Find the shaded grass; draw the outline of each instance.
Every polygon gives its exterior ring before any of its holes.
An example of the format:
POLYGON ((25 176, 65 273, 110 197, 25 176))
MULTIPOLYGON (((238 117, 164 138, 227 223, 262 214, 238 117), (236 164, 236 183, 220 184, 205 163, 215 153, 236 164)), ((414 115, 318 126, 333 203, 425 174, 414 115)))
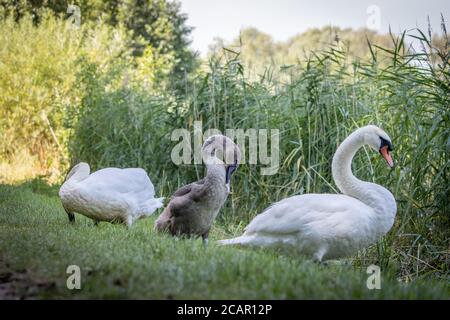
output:
POLYGON ((22 271, 31 283, 37 279, 50 284, 36 291, 36 298, 90 298, 213 299, 371 299, 379 298, 392 299, 410 299, 417 298, 448 299, 450 295, 449 289, 445 282, 417 280, 407 284, 396 281, 393 270, 382 270, 382 290, 368 290, 366 286, 367 275, 364 268, 358 268, 348 265, 335 265, 323 266, 315 264, 300 257, 270 250, 252 250, 218 246, 214 242, 228 232, 219 224, 212 229, 210 245, 204 246, 199 239, 179 239, 164 235, 155 234, 152 230, 154 218, 139 221, 129 230, 121 226, 102 223, 97 227, 87 218, 77 214, 75 225, 70 225, 57 197, 57 187, 50 187, 38 181, 17 186, 0 185, 0 261, 0 274, 7 267, 9 271, 22 271), (66 267, 74 264, 80 266, 82 273, 82 289, 70 291, 66 287, 66 267))

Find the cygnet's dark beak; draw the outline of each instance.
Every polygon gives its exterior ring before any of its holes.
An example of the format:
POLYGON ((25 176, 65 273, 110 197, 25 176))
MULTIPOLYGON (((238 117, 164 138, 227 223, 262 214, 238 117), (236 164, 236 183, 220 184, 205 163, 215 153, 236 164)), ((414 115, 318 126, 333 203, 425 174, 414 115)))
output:
POLYGON ((233 173, 237 168, 237 162, 234 162, 236 163, 227 166, 226 169, 226 186, 229 193, 230 190, 230 182, 231 176, 233 173))

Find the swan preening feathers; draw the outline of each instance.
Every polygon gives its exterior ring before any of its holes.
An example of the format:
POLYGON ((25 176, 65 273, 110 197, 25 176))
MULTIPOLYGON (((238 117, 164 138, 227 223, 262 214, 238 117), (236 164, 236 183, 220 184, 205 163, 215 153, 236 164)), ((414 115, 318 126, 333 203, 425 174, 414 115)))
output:
POLYGON ((214 220, 225 201, 230 190, 230 182, 231 176, 237 167, 240 157, 240 151, 237 145, 235 145, 231 139, 221 135, 213 135, 206 140, 202 148, 202 152, 203 160, 207 168, 207 173, 205 178, 182 187, 175 192, 166 208, 155 223, 155 230, 160 231, 168 231, 173 235, 184 235, 189 236, 194 235, 201 236, 206 243, 210 229, 214 220))
POLYGON ((359 250, 375 242, 390 230, 393 224, 396 212, 396 203, 392 194, 382 186, 372 183, 359 180, 352 174, 351 167, 352 160, 358 149, 366 145, 381 153, 389 166, 393 167, 393 162, 389 152, 392 148, 391 140, 385 132, 376 126, 369 125, 356 130, 344 140, 335 153, 332 163, 332 172, 334 181, 342 194, 306 194, 287 198, 273 204, 262 213, 255 217, 245 229, 244 234, 240 237, 219 241, 224 245, 232 245, 274 247, 293 249, 318 261, 347 257, 355 253, 359 250))
POLYGON ((137 168, 129 168, 125 169, 113 168, 108 168, 102 169, 90 174, 90 168, 88 164, 83 162, 74 166, 69 173, 64 183, 61 187, 59 193, 63 206, 66 211, 71 222, 75 219, 74 212, 82 214, 94 220, 96 223, 101 221, 116 222, 120 222, 130 226, 138 219, 151 215, 159 208, 163 206, 162 198, 154 198, 155 192, 154 187, 147 174, 143 169, 137 168))
MULTIPOLYGON (((362 146, 367 145, 380 153, 390 167, 394 165, 390 153, 392 146, 390 137, 377 126, 369 125, 356 130, 345 139, 338 148, 332 160, 332 173, 334 181, 342 194, 306 194, 287 198, 273 204, 249 223, 243 235, 236 238, 219 241, 223 245, 278 247, 295 250, 318 261, 348 257, 378 240, 389 231, 393 224, 396 212, 396 203, 392 194, 385 188, 376 184, 359 180, 352 174, 351 165, 353 157, 362 146)), ((162 206, 162 198, 156 199, 153 185, 143 169, 128 169, 106 168, 90 174, 89 166, 85 163, 80 163, 71 170, 59 193, 64 207, 71 221, 75 220, 73 212, 80 213, 97 221, 120 221, 130 226, 136 219, 147 216, 162 206)), ((169 231, 172 235, 201 236, 206 242, 213 222, 229 194, 231 176, 240 161, 240 149, 231 139, 221 135, 215 135, 208 138, 203 145, 202 150, 203 159, 207 169, 205 178, 182 187, 176 191, 155 224, 155 231, 169 231)))

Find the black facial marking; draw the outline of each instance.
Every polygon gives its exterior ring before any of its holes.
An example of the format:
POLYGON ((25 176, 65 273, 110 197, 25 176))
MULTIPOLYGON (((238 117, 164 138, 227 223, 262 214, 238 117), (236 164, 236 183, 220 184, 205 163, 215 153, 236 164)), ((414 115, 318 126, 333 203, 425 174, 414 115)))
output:
POLYGON ((380 150, 385 146, 389 147, 388 148, 388 151, 392 151, 393 150, 393 146, 391 142, 381 137, 380 136, 381 141, 380 150))
POLYGON ((226 171, 226 183, 228 184, 230 181, 231 176, 236 169, 237 168, 237 164, 234 164, 227 166, 226 171))
POLYGON ((210 139, 205 142, 204 147, 204 148, 208 146, 209 145, 214 142, 215 138, 216 137, 211 137, 210 139))

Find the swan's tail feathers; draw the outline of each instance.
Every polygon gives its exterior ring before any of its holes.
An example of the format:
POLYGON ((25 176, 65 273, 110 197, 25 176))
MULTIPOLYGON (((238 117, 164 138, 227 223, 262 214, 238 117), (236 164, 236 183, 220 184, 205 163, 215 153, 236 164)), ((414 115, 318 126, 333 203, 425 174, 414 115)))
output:
POLYGON ((239 237, 228 239, 223 240, 219 240, 218 243, 221 245, 244 245, 248 243, 249 241, 249 237, 245 236, 239 236, 239 237))
POLYGON ((164 197, 160 198, 157 198, 148 200, 141 205, 140 210, 139 210, 142 215, 149 216, 153 214, 157 209, 162 207, 163 205, 163 203, 164 197))

